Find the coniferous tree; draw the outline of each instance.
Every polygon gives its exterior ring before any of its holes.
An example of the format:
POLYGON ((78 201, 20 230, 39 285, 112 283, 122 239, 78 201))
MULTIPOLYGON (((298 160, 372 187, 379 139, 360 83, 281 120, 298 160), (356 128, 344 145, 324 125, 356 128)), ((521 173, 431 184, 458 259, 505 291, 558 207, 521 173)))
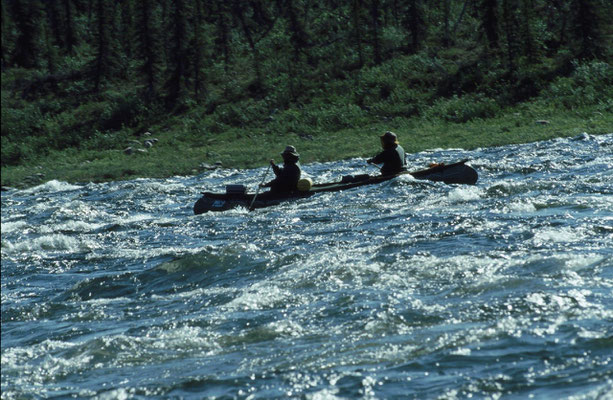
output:
POLYGON ((371 0, 371 27, 373 39, 373 47, 374 59, 375 65, 379 65, 382 61, 381 47, 380 38, 380 23, 379 19, 380 15, 380 9, 379 0, 371 0))
POLYGON ((7 10, 5 7, 5 2, 0 0, 0 8, 1 28, 1 55, 0 53, 1 61, 1 68, 3 72, 6 65, 8 50, 7 46, 10 40, 10 32, 11 30, 9 26, 10 22, 11 22, 7 15, 7 10))
POLYGON ((293 49, 293 62, 298 62, 301 54, 306 49, 309 44, 309 39, 303 25, 299 19, 297 10, 292 0, 287 0, 285 5, 290 39, 293 49))
POLYGON ((603 52, 602 44, 603 42, 602 33, 600 29, 599 18, 597 11, 598 8, 594 0, 573 0, 571 6, 574 15, 573 24, 573 32, 575 40, 575 53, 577 57, 584 59, 590 59, 602 56, 603 52))
POLYGON ((42 22, 42 33, 44 45, 44 49, 47 71, 51 74, 55 74, 57 71, 58 58, 58 54, 57 49, 54 43, 54 37, 55 35, 50 32, 51 30, 48 23, 42 22))
POLYGON ((230 48, 229 41, 230 31, 228 14, 229 14, 225 7, 225 1, 222 0, 214 2, 214 21, 216 29, 215 50, 215 54, 221 54, 224 62, 224 70, 227 71, 230 63, 230 48))
POLYGON ((481 4, 481 8, 483 9, 482 16, 481 28, 484 31, 487 38, 488 47, 491 49, 496 49, 499 47, 498 24, 498 13, 497 9, 498 7, 497 0, 483 0, 481 4))
POLYGON ((358 58, 358 67, 362 68, 364 64, 363 52, 363 48, 362 44, 363 40, 363 35, 362 31, 361 12, 363 4, 363 0, 353 0, 352 5, 352 19, 353 27, 355 42, 357 48, 358 58))
POLYGON ((204 76, 202 71, 204 66, 203 54, 205 45, 204 18, 204 6, 202 0, 194 0, 195 11, 194 22, 194 34, 192 47, 193 51, 192 59, 193 61, 194 95, 197 102, 201 100, 205 90, 204 76))
POLYGON ((158 92, 161 80, 162 62, 161 56, 163 53, 158 31, 160 24, 159 11, 159 7, 155 0, 139 0, 136 14, 136 18, 138 30, 137 35, 137 57, 140 61, 140 65, 139 70, 145 85, 144 94, 145 99, 148 103, 156 100, 158 96, 158 92))
POLYGON ((187 48, 188 38, 186 10, 186 5, 184 0, 174 0, 171 4, 171 27, 172 37, 168 63, 170 75, 166 83, 167 93, 167 106, 170 108, 181 107, 187 98, 187 48))
POLYGON ((120 35, 120 42, 122 46, 123 54, 128 60, 133 57, 134 47, 133 49, 135 38, 134 7, 133 0, 122 0, 120 4, 120 27, 117 31, 120 35))
POLYGON ((519 43, 518 32, 518 21, 516 16, 516 12, 518 7, 517 0, 502 0, 503 16, 503 22, 506 41, 506 48, 508 67, 508 72, 512 74, 517 71, 517 60, 519 43))
POLYGON ((450 6, 451 8, 450 1, 452 0, 442 0, 443 16, 443 36, 442 43, 444 47, 449 47, 451 43, 450 31, 449 27, 450 21, 450 6))
POLYGON ((521 0, 521 27, 520 34, 522 46, 522 52, 530 63, 534 63, 536 59, 536 45, 532 26, 534 22, 534 0, 521 0))
POLYGON ((424 39, 426 30, 421 0, 408 0, 405 16, 402 20, 406 29, 407 29, 410 38, 408 48, 409 54, 414 54, 420 49, 422 40, 424 39))
POLYGON ((78 43, 76 38, 74 25, 73 10, 71 0, 63 0, 64 12, 65 39, 66 49, 69 55, 74 55, 74 48, 78 43))
POLYGON ((62 25, 63 25, 60 21, 61 17, 59 7, 60 5, 58 0, 47 0, 44 4, 47 17, 48 25, 53 35, 53 39, 59 47, 64 47, 64 38, 65 36, 62 31, 62 25))
POLYGON ((11 14, 14 21, 17 34, 12 61, 14 65, 26 68, 34 68, 39 65, 40 45, 39 46, 42 9, 40 2, 36 0, 29 1, 23 0, 14 0, 10 3, 11 9, 11 14))
POLYGON ((279 5, 281 14, 285 15, 288 37, 291 47, 291 55, 287 59, 287 69, 289 74, 288 81, 291 100, 296 99, 300 93, 303 85, 303 80, 304 76, 303 72, 305 67, 301 62, 301 55, 305 55, 308 64, 312 64, 313 60, 310 55, 308 49, 311 40, 305 28, 299 12, 301 8, 292 0, 287 0, 283 6, 279 5))
POLYGON ((93 73, 94 87, 95 91, 99 91, 104 81, 111 79, 116 71, 117 61, 118 56, 117 51, 117 44, 113 35, 114 7, 111 0, 97 0, 96 5, 96 23, 95 46, 96 56, 93 65, 93 73))
POLYGON ((240 0, 232 0, 232 13, 235 19, 237 20, 252 53, 252 58, 255 75, 255 81, 250 86, 250 90, 253 92, 258 93, 263 90, 263 77, 261 69, 260 54, 251 28, 246 15, 247 11, 246 9, 240 0))
POLYGON ((552 9, 553 7, 552 17, 549 26, 552 33, 555 33, 554 37, 558 39, 549 45, 557 50, 562 46, 565 46, 568 37, 567 32, 568 22, 570 19, 569 3, 565 1, 559 0, 553 2, 552 9))

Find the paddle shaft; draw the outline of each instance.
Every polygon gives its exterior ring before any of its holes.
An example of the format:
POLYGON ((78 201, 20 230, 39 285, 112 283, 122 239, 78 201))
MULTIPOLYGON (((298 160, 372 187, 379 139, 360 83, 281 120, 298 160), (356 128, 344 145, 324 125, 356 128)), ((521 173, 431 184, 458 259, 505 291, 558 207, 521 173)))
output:
POLYGON ((256 191, 249 207, 249 211, 253 210, 253 206, 256 199, 259 193, 260 187, 261 189, 261 184, 263 184, 265 180, 269 170, 271 169, 271 165, 269 165, 264 175, 260 184, 256 190, 256 191))

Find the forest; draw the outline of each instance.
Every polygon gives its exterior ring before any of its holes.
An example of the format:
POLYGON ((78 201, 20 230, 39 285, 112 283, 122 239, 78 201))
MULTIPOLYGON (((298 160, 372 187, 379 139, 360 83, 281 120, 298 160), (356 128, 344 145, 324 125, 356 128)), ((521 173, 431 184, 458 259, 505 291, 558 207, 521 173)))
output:
POLYGON ((561 111, 578 110, 610 116, 613 110, 613 73, 611 64, 613 44, 613 1, 601 0, 205 0, 2 0, 2 132, 1 167, 32 164, 56 151, 101 151, 122 149, 126 142, 152 129, 173 133, 172 141, 205 146, 221 138, 264 137, 291 133, 297 137, 318 137, 386 122, 395 127, 418 119, 458 124, 495 117, 516 106, 531 101, 561 111))

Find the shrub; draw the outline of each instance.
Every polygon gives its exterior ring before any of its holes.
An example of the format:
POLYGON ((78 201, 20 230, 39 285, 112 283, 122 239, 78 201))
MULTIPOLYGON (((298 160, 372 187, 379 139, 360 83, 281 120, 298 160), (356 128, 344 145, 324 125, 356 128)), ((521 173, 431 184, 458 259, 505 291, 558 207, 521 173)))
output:
POLYGON ((562 77, 555 80, 543 94, 546 97, 556 104, 564 107, 570 109, 591 105, 605 104, 609 99, 613 97, 613 67, 607 63, 598 61, 581 64, 574 62, 575 69, 573 73, 570 77, 562 77))
POLYGON ((2 136, 1 139, 1 166, 14 165, 18 165, 24 156, 22 148, 17 144, 9 140, 8 137, 2 136))
POLYGON ((500 109, 497 103, 492 99, 484 97, 478 94, 473 94, 460 97, 456 95, 449 99, 439 99, 434 104, 426 113, 426 117, 431 118, 441 118, 446 121, 463 123, 475 119, 484 118, 488 118, 496 116, 500 109))
POLYGON ((355 92, 357 104, 370 105, 387 100, 396 92, 406 90, 407 87, 416 88, 427 84, 433 79, 428 72, 429 66, 425 60, 417 56, 412 56, 408 57, 401 57, 387 62, 375 67, 364 69, 361 75, 361 81, 355 92))
POLYGON ((420 92, 404 87, 399 87, 391 93, 387 101, 376 103, 372 105, 371 110, 372 114, 383 117, 410 117, 420 114, 426 103, 428 96, 420 92))
POLYGON ((121 131, 113 133, 109 132, 101 132, 96 130, 90 138, 86 140, 81 143, 81 147, 85 149, 99 150, 103 150, 114 149, 118 147, 123 144, 127 140, 127 136, 125 131, 121 131))
POLYGON ((302 123, 308 127, 312 127, 327 131, 337 131, 346 128, 350 128, 361 124, 365 116, 364 111, 359 107, 353 104, 343 104, 339 105, 326 105, 309 107, 303 114, 302 123))
POLYGON ((149 113, 141 98, 135 95, 125 96, 127 97, 122 96, 118 99, 111 100, 111 104, 106 113, 102 115, 101 128, 104 130, 116 130, 125 127, 135 126, 141 119, 149 113))
POLYGON ((231 126, 238 127, 242 127, 251 122, 253 122, 252 116, 248 109, 253 100, 236 104, 228 103, 220 105, 216 108, 214 115, 215 122, 231 126))
POLYGON ((39 134, 41 131, 43 117, 38 107, 32 104, 24 104, 22 109, 15 106, 6 106, 3 98, 3 103, 1 109, 1 116, 2 120, 1 129, 1 135, 4 136, 19 138, 19 137, 32 136, 39 134))

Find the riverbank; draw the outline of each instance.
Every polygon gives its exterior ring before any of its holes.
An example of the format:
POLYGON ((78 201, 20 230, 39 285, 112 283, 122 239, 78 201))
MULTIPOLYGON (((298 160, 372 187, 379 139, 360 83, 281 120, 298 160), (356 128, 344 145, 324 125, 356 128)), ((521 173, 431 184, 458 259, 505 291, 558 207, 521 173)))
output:
POLYGON ((25 165, 2 167, 2 187, 27 187, 53 180, 75 183, 126 180, 138 178, 161 178, 178 175, 196 175, 208 169, 223 168, 253 168, 263 166, 272 158, 280 160, 279 153, 288 143, 296 146, 301 154, 302 164, 371 156, 379 150, 378 135, 387 130, 396 131, 406 151, 412 153, 435 148, 462 148, 467 150, 516 143, 525 143, 560 137, 572 137, 585 132, 592 135, 613 133, 613 114, 601 111, 599 107, 586 107, 573 111, 559 110, 542 102, 531 102, 507 109, 494 118, 473 120, 463 123, 456 123, 436 118, 394 118, 361 127, 349 128, 330 133, 318 131, 308 132, 295 132, 290 129, 284 134, 268 134, 264 128, 246 130, 234 129, 216 133, 193 133, 194 127, 185 124, 185 119, 177 120, 171 118, 163 124, 151 127, 144 135, 127 137, 120 147, 101 151, 70 148, 62 151, 54 151, 25 165))

